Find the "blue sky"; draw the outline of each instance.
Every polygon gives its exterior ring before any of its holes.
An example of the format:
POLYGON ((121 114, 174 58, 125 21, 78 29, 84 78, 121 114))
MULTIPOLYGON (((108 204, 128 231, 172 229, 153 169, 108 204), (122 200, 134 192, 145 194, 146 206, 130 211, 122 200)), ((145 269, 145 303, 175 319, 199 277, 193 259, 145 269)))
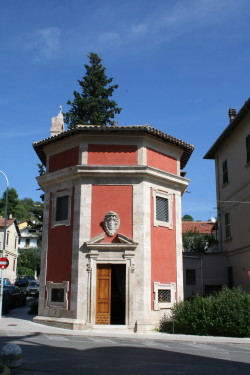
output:
MULTIPOLYGON (((204 155, 228 123, 228 109, 232 107, 239 110, 249 96, 250 42, 250 2, 246 0, 126 0, 122 2, 115 0, 45 0, 41 1, 27 0, 0 0, 0 37, 1 59, 0 66, 1 98, 0 102, 1 152, 0 169, 6 173, 11 186, 17 190, 20 199, 28 197, 38 201, 41 192, 36 190, 37 165, 39 161, 31 144, 48 137, 52 117, 57 115, 60 103, 67 112, 66 101, 73 98, 73 90, 79 90, 77 80, 82 78, 88 53, 94 51, 102 58, 108 77, 112 77, 119 86, 113 97, 123 109, 117 120, 120 125, 148 124, 195 146, 195 150, 185 169, 190 180, 189 192, 183 195, 183 214, 190 214, 196 219, 206 220, 216 215, 214 161, 203 160, 204 155)), ((0 197, 5 189, 5 179, 0 176, 0 197)))

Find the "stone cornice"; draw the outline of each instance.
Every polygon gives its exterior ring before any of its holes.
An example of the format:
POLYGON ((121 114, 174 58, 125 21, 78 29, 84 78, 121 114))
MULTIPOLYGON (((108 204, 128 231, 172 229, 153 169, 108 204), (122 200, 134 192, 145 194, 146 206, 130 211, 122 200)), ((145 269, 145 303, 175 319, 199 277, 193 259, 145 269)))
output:
POLYGON ((131 178, 131 177, 138 178, 144 178, 164 181, 172 184, 179 187, 182 193, 183 193, 188 185, 189 180, 183 177, 151 167, 147 166, 99 166, 80 165, 66 168, 38 177, 37 178, 38 183, 44 191, 50 184, 54 184, 56 182, 61 182, 69 180, 76 179, 80 177, 91 178, 131 178))
POLYGON ((118 234, 118 238, 120 242, 116 243, 105 243, 99 242, 103 240, 105 236, 104 233, 95 237, 84 243, 84 249, 87 250, 111 250, 115 251, 124 250, 135 250, 138 245, 139 244, 135 242, 131 239, 119 233, 118 234))

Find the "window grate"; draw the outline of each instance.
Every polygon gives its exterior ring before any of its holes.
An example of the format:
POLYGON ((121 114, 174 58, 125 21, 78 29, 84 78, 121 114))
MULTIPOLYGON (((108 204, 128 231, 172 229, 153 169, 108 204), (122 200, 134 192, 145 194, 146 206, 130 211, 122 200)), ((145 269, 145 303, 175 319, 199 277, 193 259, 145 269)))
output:
POLYGON ((158 302, 161 303, 170 303, 171 301, 171 290, 169 289, 159 289, 158 292, 158 302))
POLYGON ((169 213, 168 200, 169 199, 158 196, 156 196, 156 220, 164 222, 168 222, 169 220, 169 213))

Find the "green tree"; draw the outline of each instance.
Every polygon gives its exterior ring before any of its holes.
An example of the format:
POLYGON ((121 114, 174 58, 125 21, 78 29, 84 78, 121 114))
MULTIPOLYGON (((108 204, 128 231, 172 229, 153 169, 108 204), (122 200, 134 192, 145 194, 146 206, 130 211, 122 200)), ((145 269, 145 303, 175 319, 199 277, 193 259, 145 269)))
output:
POLYGON ((182 221, 194 221, 193 217, 190 215, 186 214, 182 217, 182 221))
POLYGON ((68 100, 67 104, 71 106, 70 110, 64 114, 64 121, 68 124, 70 129, 79 124, 86 125, 86 124, 103 125, 111 124, 111 119, 114 119, 115 115, 121 113, 121 108, 117 108, 117 103, 113 100, 108 99, 113 95, 114 90, 118 88, 118 85, 110 85, 114 78, 107 78, 105 72, 106 68, 101 63, 101 58, 95 53, 91 52, 88 56, 90 65, 85 64, 86 73, 82 80, 77 80, 82 90, 81 94, 74 90, 74 97, 73 101, 68 100))
MULTIPOLYGON (((8 191, 8 215, 11 214, 14 216, 15 214, 15 210, 18 203, 18 194, 15 188, 9 188, 8 191)), ((0 201, 0 213, 3 217, 5 213, 6 192, 6 191, 4 191, 2 198, 0 201)))
POLYGON ((35 275, 35 272, 40 273, 40 264, 41 248, 32 248, 28 249, 23 249, 19 250, 19 254, 17 262, 17 272, 19 276, 22 275, 32 276, 35 275))
MULTIPOLYGON (((38 165, 38 170, 39 176, 43 176, 46 172, 45 168, 43 164, 39 164, 38 162, 37 167, 38 165)), ((44 194, 43 192, 40 196, 40 197, 43 203, 44 201, 44 194)), ((43 190, 40 188, 36 189, 39 190, 43 190)))
MULTIPOLYGON (((35 202, 30 198, 24 198, 20 200, 18 198, 18 193, 14 188, 10 188, 8 194, 8 215, 10 214, 19 221, 27 220, 35 229, 40 229, 42 225, 43 215, 43 202, 35 202)), ((0 215, 4 216, 5 214, 6 190, 3 194, 2 199, 0 199, 0 215)))
POLYGON ((217 241, 212 235, 206 234, 201 233, 197 231, 188 231, 188 232, 182 234, 183 245, 184 251, 189 252, 195 252, 199 253, 202 252, 206 252, 209 246, 213 246, 212 245, 217 243, 217 241))

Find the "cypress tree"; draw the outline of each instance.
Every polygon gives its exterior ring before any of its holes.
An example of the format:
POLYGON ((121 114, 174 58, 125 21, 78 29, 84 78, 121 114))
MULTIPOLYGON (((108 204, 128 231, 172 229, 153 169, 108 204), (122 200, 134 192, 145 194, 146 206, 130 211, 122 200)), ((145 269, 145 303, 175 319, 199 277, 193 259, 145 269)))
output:
POLYGON ((82 80, 77 80, 80 86, 82 91, 81 93, 74 91, 74 97, 73 101, 68 100, 67 104, 71 106, 68 112, 64 113, 64 119, 70 129, 79 124, 85 125, 89 124, 96 125, 105 125, 112 124, 112 119, 114 119, 115 115, 120 113, 122 108, 118 108, 115 101, 109 99, 118 85, 110 85, 114 78, 107 78, 105 72, 106 68, 101 63, 101 58, 95 53, 91 52, 88 56, 89 60, 89 65, 85 64, 86 73, 82 80))

